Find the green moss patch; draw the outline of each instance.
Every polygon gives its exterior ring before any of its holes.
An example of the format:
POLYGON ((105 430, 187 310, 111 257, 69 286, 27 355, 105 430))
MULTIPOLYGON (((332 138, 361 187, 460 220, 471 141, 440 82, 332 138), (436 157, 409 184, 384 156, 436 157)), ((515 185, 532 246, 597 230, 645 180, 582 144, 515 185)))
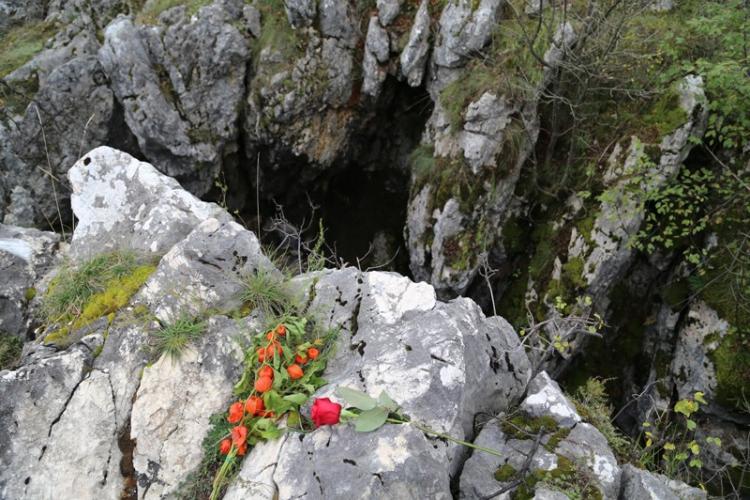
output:
POLYGON ((137 292, 156 269, 155 265, 141 263, 133 253, 110 253, 98 256, 76 267, 64 266, 51 283, 43 300, 43 309, 46 319, 46 324, 50 326, 57 325, 56 329, 46 336, 45 342, 63 346, 70 332, 79 329, 104 316, 110 316, 110 321, 115 312, 127 305, 131 297, 137 292))
POLYGON ((578 498, 590 500, 603 500, 602 493, 592 485, 591 479, 581 471, 573 461, 561 455, 557 455, 557 468, 548 471, 538 469, 527 475, 524 481, 511 495, 511 500, 529 500, 533 499, 537 487, 542 485, 565 494, 570 498, 578 498))
POLYGON ((4 77, 29 61, 44 48, 45 42, 56 34, 57 29, 53 23, 42 21, 41 22, 31 23, 14 28, 3 37, 0 41, 0 78, 4 77))

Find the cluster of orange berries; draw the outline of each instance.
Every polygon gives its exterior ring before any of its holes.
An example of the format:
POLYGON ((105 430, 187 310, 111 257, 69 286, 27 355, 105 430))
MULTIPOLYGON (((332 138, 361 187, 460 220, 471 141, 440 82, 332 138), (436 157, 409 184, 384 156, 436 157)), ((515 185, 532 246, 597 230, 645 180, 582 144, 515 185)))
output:
MULTIPOLYGON (((267 392, 273 387, 274 373, 273 368, 267 364, 277 356, 281 356, 284 351, 278 338, 286 336, 287 331, 285 325, 281 324, 266 334, 268 344, 264 347, 260 347, 257 351, 257 356, 261 366, 257 372, 254 386, 255 392, 262 394, 267 392)), ((240 423, 246 416, 272 418, 276 417, 273 411, 266 411, 263 399, 255 395, 250 395, 244 402, 238 401, 231 405, 228 412, 227 421, 232 424, 240 423)), ((223 454, 228 454, 234 444, 237 449, 237 455, 243 456, 247 450, 247 439, 248 429, 243 425, 236 425, 231 432, 231 439, 225 439, 220 442, 219 450, 223 454)), ((320 353, 316 347, 309 347, 306 351, 295 355, 295 363, 289 365, 286 369, 290 379, 296 380, 304 377, 304 372, 301 366, 318 357, 320 353)))
MULTIPOLYGON (((276 329, 268 332, 265 336, 269 342, 265 347, 260 347, 257 351, 258 361, 261 363, 271 360, 277 355, 281 355, 283 351, 281 344, 276 338, 286 336, 286 327, 280 324, 276 329)), ((289 365, 286 369, 289 376, 293 381, 304 377, 304 372, 300 365, 304 365, 309 361, 317 358, 319 354, 319 350, 313 347, 309 347, 305 354, 296 354, 294 364, 289 365)), ((263 365, 258 372, 254 387, 258 393, 264 393, 271 389, 274 376, 273 369, 267 365, 263 365)))

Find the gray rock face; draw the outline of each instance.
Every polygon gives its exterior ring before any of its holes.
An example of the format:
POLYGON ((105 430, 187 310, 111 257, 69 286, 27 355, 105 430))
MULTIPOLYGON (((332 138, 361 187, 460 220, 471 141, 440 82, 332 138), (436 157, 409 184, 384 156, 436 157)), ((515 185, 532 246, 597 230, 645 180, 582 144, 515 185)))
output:
POLYGON ((380 65, 387 62, 389 58, 390 46, 388 32, 381 26, 377 16, 373 16, 370 20, 365 43, 365 54, 363 60, 364 79, 363 86, 363 92, 374 97, 378 96, 386 76, 386 70, 380 65))
MULTIPOLYGON (((406 414, 434 429, 458 437, 471 438, 475 414, 506 410, 521 394, 529 378, 529 362, 511 327, 501 318, 485 318, 474 303, 464 298, 447 303, 437 302, 432 287, 393 274, 377 272, 361 273, 353 268, 338 271, 327 271, 294 280, 313 297, 311 309, 332 324, 342 326, 335 353, 329 361, 325 376, 329 383, 315 396, 336 398, 333 390, 338 386, 357 388, 376 395, 384 389, 401 403, 406 414)), ((292 498, 306 492, 316 498, 359 496, 359 492, 398 498, 450 498, 449 478, 458 468, 464 453, 459 447, 430 439, 413 427, 392 425, 370 434, 358 434, 349 428, 321 428, 301 439, 290 438, 269 458, 267 449, 257 452, 265 463, 277 463, 272 477, 281 498, 292 498), (352 469, 346 481, 339 480, 341 459, 352 469)), ((256 463, 254 450, 246 462, 256 463)))
POLYGON ((201 222, 209 218, 215 218, 221 221, 228 221, 232 218, 215 204, 202 202, 181 188, 177 181, 160 173, 151 165, 137 160, 125 153, 106 147, 100 147, 88 153, 71 168, 68 175, 72 189, 71 204, 78 221, 71 243, 71 255, 78 258, 91 254, 114 249, 130 249, 144 253, 163 254, 186 236, 201 222))
POLYGON ((693 488, 681 482, 669 479, 661 475, 653 474, 626 464, 622 470, 622 489, 619 499, 670 500, 702 500, 707 498, 706 492, 697 488, 693 488))
POLYGON ((237 151, 238 113, 243 98, 246 62, 248 55, 247 42, 234 24, 231 10, 217 3, 201 9, 192 19, 174 10, 168 11, 175 21, 166 26, 138 27, 129 18, 120 18, 106 28, 104 43, 98 55, 112 83, 112 89, 124 108, 126 123, 136 136, 141 152, 162 171, 183 181, 189 190, 199 195, 205 194, 211 187, 225 157, 237 151))
POLYGON ((298 28, 305 27, 311 25, 314 20, 316 15, 317 3, 315 0, 291 0, 285 3, 285 6, 289 22, 293 27, 298 28))
MULTIPOLYGON (((42 356, 17 370, 0 372, 0 461, 0 497, 17 499, 30 498, 55 498, 39 488, 49 487, 49 478, 37 473, 44 472, 38 468, 39 459, 44 457, 50 437, 69 404, 72 397, 91 365, 93 348, 82 343, 64 352, 42 356)), ((75 481, 76 477, 70 477, 66 481, 75 481)), ((100 471, 107 465, 100 463, 100 471)))
POLYGON ((44 232, 34 229, 9 226, 0 224, 0 274, 3 278, 0 284, 0 331, 26 340, 33 321, 28 312, 30 299, 35 295, 35 284, 52 266, 60 238, 56 233, 44 232))
POLYGON ((416 14, 407 44, 400 56, 401 74, 406 79, 410 86, 415 87, 421 84, 423 79, 429 47, 430 25, 430 19, 427 0, 422 0, 419 8, 416 14))
POLYGON ((521 410, 533 417, 551 416, 560 426, 570 428, 581 422, 581 418, 577 413, 574 406, 569 402, 562 392, 558 384, 553 380, 549 376, 546 372, 540 372, 529 384, 527 390, 527 397, 520 406, 521 410))
POLYGON ((202 456, 201 444, 209 428, 209 416, 226 409, 231 397, 232 389, 242 372, 243 351, 234 339, 240 332, 240 328, 234 321, 224 317, 213 317, 208 322, 204 336, 194 347, 187 350, 178 362, 164 356, 145 370, 133 405, 131 421, 131 437, 136 443, 132 462, 138 475, 138 499, 157 499, 173 496, 179 485, 200 463, 202 456))
MULTIPOLYGON (((550 380, 546 373, 542 372, 529 384, 529 393, 520 406, 522 418, 552 417, 561 427, 571 429, 558 441, 551 441, 556 429, 539 435, 539 444, 535 446, 536 436, 522 433, 518 436, 506 434, 498 420, 487 423, 478 436, 477 443, 500 452, 500 457, 476 453, 466 462, 461 476, 460 489, 461 498, 483 498, 498 491, 511 482, 512 478, 501 481, 495 479, 494 474, 503 465, 510 466, 514 472, 522 471, 529 454, 534 452, 527 472, 548 471, 570 466, 564 464, 563 459, 580 474, 586 477, 605 499, 617 499, 620 492, 620 482, 621 470, 603 435, 589 423, 583 423, 571 404, 559 390, 556 383, 550 380), (531 416, 526 410, 534 412, 531 416)), ((538 498, 556 498, 545 486, 561 486, 547 484, 542 479, 536 487, 538 498)), ((516 433, 516 428, 512 421, 506 427, 516 433)))
POLYGON ((480 50, 489 42, 492 29, 498 19, 499 11, 503 2, 499 0, 481 0, 477 8, 473 9, 473 3, 469 0, 452 0, 442 12, 439 23, 439 38, 434 50, 433 60, 436 65, 448 68, 455 68, 463 65, 472 53, 480 50))
POLYGON ((16 197, 12 199, 9 222, 30 223, 47 227, 55 222, 69 225, 71 221, 68 208, 70 190, 64 178, 67 171, 81 153, 106 142, 109 138, 109 128, 114 108, 114 96, 107 86, 107 78, 98 62, 94 56, 83 56, 72 60, 52 71, 26 110, 20 122, 12 127, 9 136, 10 147, 16 160, 8 165, 8 170, 2 173, 8 186, 17 186, 29 193, 34 202, 32 208, 33 216, 29 222, 28 205, 21 191, 14 190, 16 197))
POLYGON ((389 25, 399 14, 401 6, 403 0, 377 0, 377 7, 382 24, 385 26, 389 25))
POLYGON ((718 315, 719 314, 704 302, 700 301, 690 305, 685 323, 680 329, 676 337, 676 344, 671 366, 671 374, 680 399, 691 399, 696 392, 702 392, 708 400, 713 400, 717 384, 715 368, 710 353, 719 347, 721 341, 730 329, 730 325, 718 315))
POLYGON ((148 280, 136 298, 137 302, 146 303, 158 319, 168 323, 173 322, 184 316, 196 317, 207 310, 221 310, 230 311, 241 306, 240 295, 243 289, 243 276, 259 271, 271 273, 281 279, 281 275, 261 252, 260 245, 254 234, 233 222, 224 222, 211 218, 203 222, 182 241, 174 246, 162 259, 156 271, 148 280))
POLYGON ((646 193, 656 190, 670 182, 679 172, 681 164, 694 145, 687 140, 691 136, 701 137, 706 126, 707 112, 701 77, 688 76, 677 86, 681 95, 680 104, 687 118, 685 123, 663 138, 660 145, 660 155, 651 166, 644 171, 643 162, 646 157, 643 144, 635 138, 631 141, 629 150, 625 154, 620 147, 614 151, 610 163, 609 171, 605 176, 605 180, 621 179, 610 188, 607 200, 603 202, 591 235, 592 241, 579 245, 582 249, 581 257, 585 259, 583 274, 589 286, 589 293, 596 302, 606 308, 608 292, 627 269, 634 253, 630 242, 639 229, 644 217, 643 200, 646 193), (644 178, 638 189, 631 189, 627 174, 637 172, 644 178))

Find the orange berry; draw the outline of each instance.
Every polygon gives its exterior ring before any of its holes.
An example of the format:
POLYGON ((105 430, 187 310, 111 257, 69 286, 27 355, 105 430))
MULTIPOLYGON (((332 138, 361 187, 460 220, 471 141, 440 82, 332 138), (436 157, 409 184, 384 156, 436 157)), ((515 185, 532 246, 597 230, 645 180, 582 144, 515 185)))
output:
POLYGON ((258 376, 261 377, 268 377, 272 379, 273 379, 274 375, 273 369, 268 365, 263 365, 258 372, 258 376))
POLYGON ((225 439, 220 442, 220 444, 219 449, 220 453, 225 455, 229 453, 232 444, 230 439, 225 439))
POLYGON ((243 456, 246 454, 247 450, 247 444, 245 441, 243 444, 238 447, 237 455, 242 456, 243 456))
POLYGON ((269 331, 266 335, 267 340, 272 341, 274 340, 275 336, 275 332, 271 331, 269 331))
POLYGON ((258 357, 258 361, 262 363, 263 362, 265 361, 266 355, 266 350, 263 348, 259 348, 257 352, 258 357))
POLYGON ((319 350, 316 348, 312 347, 307 350, 307 354, 308 356, 311 360, 315 360, 319 355, 319 350))
POLYGON ((255 396, 250 396, 247 400, 245 404, 245 411, 249 414, 254 416, 262 413, 265 409, 263 400, 259 397, 255 396))
POLYGON ((287 330, 286 329, 285 325, 281 324, 279 325, 278 325, 275 331, 278 335, 283 336, 285 335, 287 330))
POLYGON ((299 365, 295 364, 291 364, 287 369, 287 371, 291 379, 294 380, 298 379, 303 377, 304 373, 302 369, 299 365))
POLYGON ((237 423, 242 419, 244 415, 243 410, 243 406, 242 402, 235 402, 230 406, 227 419, 228 423, 237 423))
POLYGON ((308 360, 307 356, 302 356, 304 355, 297 354, 295 357, 295 362, 299 364, 304 364, 308 362, 308 360))
POLYGON ((261 376, 256 380, 255 385, 255 390, 260 393, 264 393, 271 389, 273 381, 270 377, 265 376, 261 376))

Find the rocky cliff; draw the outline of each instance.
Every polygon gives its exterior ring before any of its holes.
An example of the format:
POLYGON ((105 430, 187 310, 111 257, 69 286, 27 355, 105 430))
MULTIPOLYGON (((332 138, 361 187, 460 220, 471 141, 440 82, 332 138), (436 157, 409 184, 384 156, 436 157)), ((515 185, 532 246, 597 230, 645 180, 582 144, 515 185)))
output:
POLYGON ((286 283, 317 322, 341 330, 326 379, 369 392, 392 388, 407 413, 444 433, 500 450, 508 458, 498 461, 406 427, 391 426, 367 436, 336 428, 323 443, 323 431, 258 446, 226 492, 226 497, 489 496, 556 498, 556 476, 565 476, 568 496, 682 498, 697 494, 662 474, 706 487, 718 497, 749 494, 750 296, 750 118, 743 0, 697 1, 355 0, 0 0, 0 230, 0 359, 2 402, 0 498, 170 497, 205 464, 202 444, 211 427, 208 418, 224 409, 243 370, 244 337, 264 323, 249 304, 244 276, 257 275, 286 283), (153 353, 153 336, 186 317, 205 321, 205 331, 178 365, 153 353), (60 303, 60 281, 124 266, 78 304, 60 303), (578 392, 603 379, 607 394, 593 399, 638 453, 620 450, 578 392), (538 428, 551 415, 526 411, 536 393, 568 403, 573 421, 538 428), (185 429, 172 423, 197 408, 201 412, 185 429), (508 426, 520 412, 527 425, 513 434, 508 426), (82 422, 90 423, 85 444, 76 434, 82 422))

